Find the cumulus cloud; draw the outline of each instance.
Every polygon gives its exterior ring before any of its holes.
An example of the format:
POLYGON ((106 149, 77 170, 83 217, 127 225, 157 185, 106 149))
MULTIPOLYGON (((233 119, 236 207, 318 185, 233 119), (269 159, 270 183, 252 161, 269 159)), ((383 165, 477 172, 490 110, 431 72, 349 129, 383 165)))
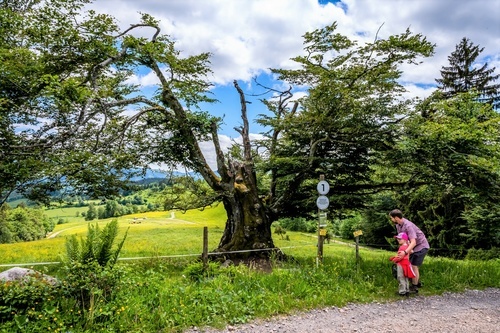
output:
MULTIPOLYGON (((463 37, 467 37, 475 44, 485 48, 480 61, 488 62, 489 68, 496 67, 496 73, 500 73, 500 33, 500 1, 488 0, 465 1, 447 0, 421 0, 415 1, 393 0, 343 0, 339 1, 311 0, 171 0, 167 1, 147 0, 108 0, 95 2, 91 7, 101 12, 108 13, 117 18, 123 30, 139 20, 140 12, 148 13, 160 20, 162 31, 176 40, 177 46, 186 55, 212 52, 213 83, 220 85, 229 85, 234 79, 247 82, 263 73, 269 74, 269 68, 289 68, 294 65, 289 59, 302 53, 302 36, 306 32, 337 22, 339 32, 361 42, 372 42, 378 33, 379 39, 402 33, 408 28, 414 33, 420 33, 436 46, 435 55, 418 66, 404 66, 402 80, 409 92, 407 97, 427 97, 434 89, 435 79, 440 77, 440 68, 448 64, 448 57, 463 37)), ((155 78, 147 74, 131 78, 131 82, 146 86, 156 83, 155 78)), ((232 141, 227 137, 227 145, 232 141)), ((140 33, 147 34, 146 29, 140 33)))
MULTIPOLYGON (((405 68, 405 82, 430 84, 439 74, 439 69, 447 63, 447 58, 462 37, 466 37, 485 48, 483 57, 495 59, 491 65, 498 64, 498 46, 500 42, 500 24, 498 20, 500 13, 500 2, 489 0, 463 1, 459 4, 454 0, 389 1, 385 0, 347 0, 326 2, 314 0, 213 0, 209 1, 183 0, 156 1, 152 0, 108 0, 95 2, 92 7, 102 12, 106 12, 116 17, 123 29, 139 20, 140 12, 149 13, 160 20, 162 31, 175 39, 179 48, 188 55, 203 52, 211 52, 213 56, 214 83, 227 84, 235 79, 246 81, 262 73, 267 73, 269 69, 290 66, 290 58, 302 52, 302 35, 306 32, 337 21, 338 31, 360 41, 372 41, 380 27, 379 38, 404 32, 408 28, 416 33, 421 33, 436 45, 436 55, 431 59, 426 59, 422 66, 405 68)), ((147 74, 141 81, 147 81, 147 74)))

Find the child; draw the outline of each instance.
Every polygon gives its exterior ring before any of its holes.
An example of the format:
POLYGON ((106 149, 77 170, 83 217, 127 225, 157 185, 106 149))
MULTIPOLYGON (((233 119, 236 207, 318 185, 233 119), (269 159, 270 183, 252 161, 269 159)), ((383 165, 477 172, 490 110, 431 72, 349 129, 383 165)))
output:
MULTIPOLYGON (((409 254, 405 252, 404 256, 394 256, 389 259, 393 262, 397 264, 397 277, 399 284, 399 288, 398 293, 402 296, 408 296, 410 291, 409 284, 409 279, 416 277, 412 268, 409 259, 409 254)), ((408 247, 408 234, 402 232, 397 235, 393 237, 397 239, 399 246, 398 252, 404 252, 408 247)))

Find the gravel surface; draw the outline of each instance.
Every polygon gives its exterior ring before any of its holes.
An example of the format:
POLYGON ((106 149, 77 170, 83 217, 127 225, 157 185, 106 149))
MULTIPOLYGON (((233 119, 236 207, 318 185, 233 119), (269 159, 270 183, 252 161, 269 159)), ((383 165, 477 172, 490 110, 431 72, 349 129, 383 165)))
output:
POLYGON ((500 289, 489 288, 484 290, 469 290, 463 293, 447 293, 437 296, 412 296, 396 301, 387 303, 349 304, 343 308, 332 307, 303 312, 292 315, 275 317, 268 320, 259 320, 241 325, 229 326, 222 330, 195 328, 189 329, 186 333, 299 333, 332 333, 336 332, 377 333, 405 332, 432 333, 444 332, 449 333, 487 333, 500 332, 500 289))

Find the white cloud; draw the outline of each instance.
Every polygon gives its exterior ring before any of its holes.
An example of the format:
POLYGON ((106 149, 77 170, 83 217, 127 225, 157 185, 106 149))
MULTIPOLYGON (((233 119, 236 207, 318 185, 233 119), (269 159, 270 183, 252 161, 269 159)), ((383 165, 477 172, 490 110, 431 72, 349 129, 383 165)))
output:
MULTIPOLYGON (((187 55, 210 51, 213 55, 211 61, 214 73, 213 82, 221 85, 230 84, 233 80, 246 81, 262 73, 268 73, 269 68, 280 68, 293 66, 290 58, 302 53, 302 34, 337 21, 339 32, 361 42, 373 41, 380 27, 379 37, 385 38, 393 34, 403 33, 408 27, 413 33, 422 33, 432 43, 436 44, 435 55, 418 66, 404 66, 403 80, 409 92, 406 96, 425 97, 434 90, 435 79, 439 77, 441 67, 448 64, 447 58, 463 37, 467 37, 475 44, 485 48, 481 56, 489 62, 489 68, 496 67, 496 73, 500 73, 500 19, 500 1, 492 0, 461 1, 451 0, 343 0, 334 4, 320 5, 317 0, 172 0, 165 1, 148 0, 97 0, 92 6, 100 12, 106 12, 117 18, 123 29, 139 21, 139 12, 149 13, 161 21, 162 32, 171 36, 177 41, 177 47, 187 55)), ((155 84, 155 79, 148 74, 133 78, 134 82, 144 85, 155 84)), ((221 137, 222 141, 229 145, 230 137, 221 137)), ((208 145, 203 144, 203 149, 209 151, 208 145)), ((210 165, 215 165, 211 158, 210 165)))
POLYGON ((148 87, 156 85, 160 82, 159 81, 158 77, 153 73, 155 72, 149 72, 144 75, 136 74, 132 75, 126 82, 128 84, 138 85, 144 87, 148 87))
POLYGON ((436 88, 432 86, 424 86, 412 84, 407 84, 406 87, 407 91, 404 95, 405 98, 410 99, 410 98, 417 97, 422 99, 428 96, 434 91, 436 90, 436 88))
MULTIPOLYGON (((212 0, 208 1, 188 0, 157 1, 153 0, 96 0, 92 7, 117 17, 123 29, 139 20, 139 12, 149 13, 160 20, 163 31, 177 40, 177 46, 187 54, 196 54, 202 52, 211 52, 215 83, 226 84, 235 79, 247 81, 252 77, 273 68, 291 66, 289 58, 302 52, 302 35, 306 32, 337 21, 339 32, 363 41, 372 41, 380 27, 379 37, 383 37, 404 32, 407 27, 416 33, 421 33, 437 45, 435 56, 420 66, 405 68, 405 81, 428 84, 433 82, 442 66, 447 64, 447 57, 464 35, 486 49, 482 55, 495 58, 494 64, 498 64, 498 46, 500 42, 500 1, 489 0, 462 1, 458 4, 455 0, 423 0, 415 1, 393 0, 344 0, 336 4, 320 5, 317 0, 212 0)), ((141 79, 147 82, 148 76, 141 79)))

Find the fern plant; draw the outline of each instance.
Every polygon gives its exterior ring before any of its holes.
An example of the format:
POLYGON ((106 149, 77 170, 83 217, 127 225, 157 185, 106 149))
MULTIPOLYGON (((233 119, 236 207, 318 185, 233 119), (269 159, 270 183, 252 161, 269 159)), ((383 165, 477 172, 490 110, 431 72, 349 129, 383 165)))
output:
POLYGON ((66 241, 66 249, 67 261, 71 264, 78 263, 85 264, 96 263, 102 267, 113 267, 117 260, 128 233, 128 228, 120 243, 118 244, 116 249, 113 249, 113 245, 118 234, 118 222, 115 218, 101 230, 97 222, 95 225, 89 224, 88 231, 86 239, 81 238, 79 242, 75 234, 66 241))
POLYGON ((97 223, 94 225, 89 224, 87 236, 78 240, 76 236, 69 238, 66 243, 66 257, 63 268, 66 274, 63 284, 63 292, 65 296, 73 300, 85 317, 84 321, 86 326, 91 327, 95 319, 95 314, 92 310, 97 302, 110 302, 114 297, 116 288, 119 284, 123 272, 119 269, 113 268, 117 261, 118 257, 128 233, 128 228, 123 238, 116 248, 112 248, 118 233, 118 220, 113 220, 101 229, 97 223))

